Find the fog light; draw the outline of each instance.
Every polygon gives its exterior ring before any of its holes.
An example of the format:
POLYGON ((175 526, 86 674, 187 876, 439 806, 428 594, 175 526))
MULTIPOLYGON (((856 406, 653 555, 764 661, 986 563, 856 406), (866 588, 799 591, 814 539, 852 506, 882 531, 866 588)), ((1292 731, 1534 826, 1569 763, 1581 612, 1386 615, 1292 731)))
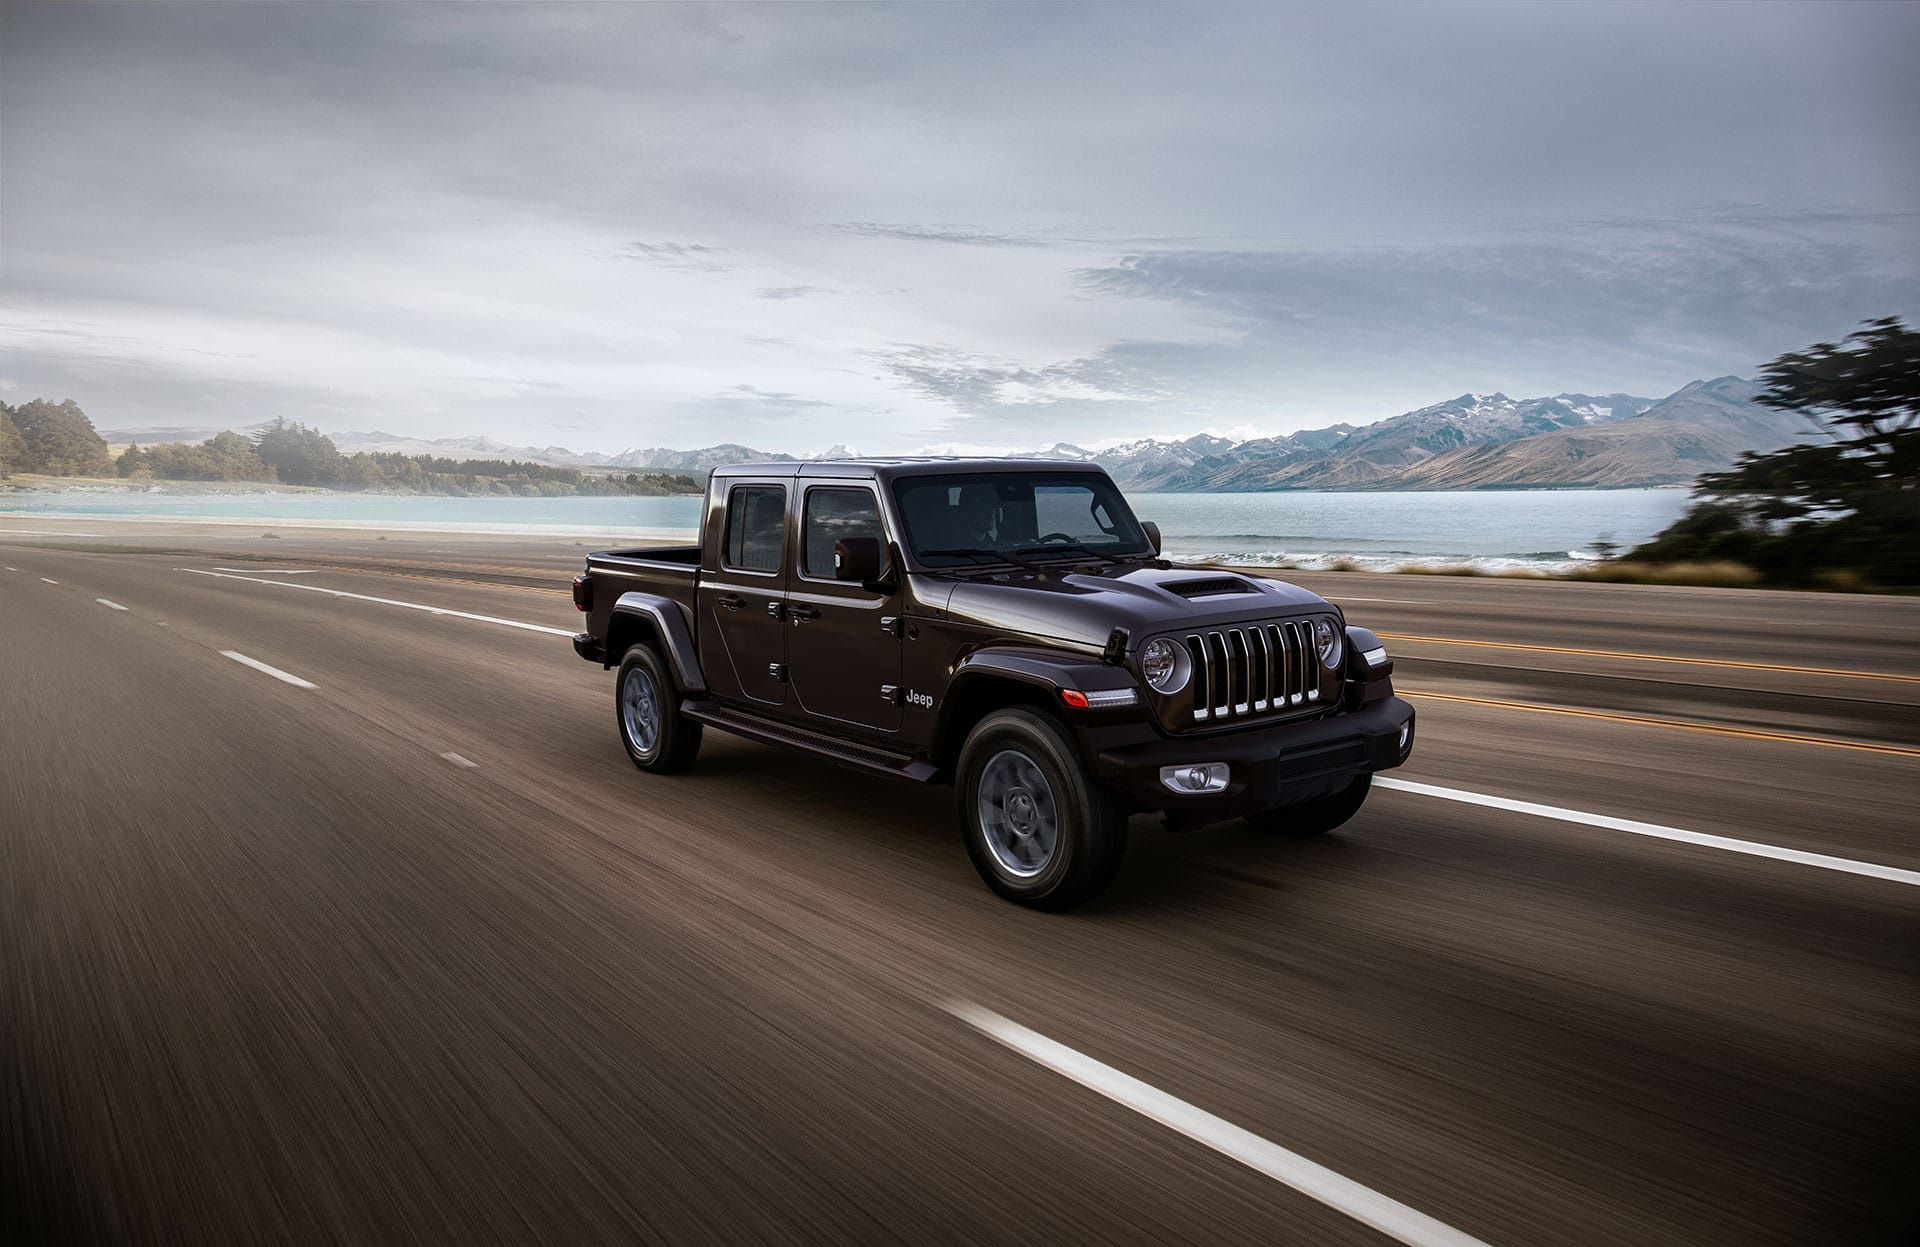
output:
POLYGON ((1163 785, 1172 791, 1184 794, 1206 793, 1223 791, 1228 786, 1229 768, 1226 763, 1199 763, 1164 767, 1160 768, 1160 778, 1163 785))
POLYGON ((1406 755, 1410 748, 1413 726, 1412 721, 1410 720, 1400 728, 1398 746, 1399 752, 1402 756, 1406 755))

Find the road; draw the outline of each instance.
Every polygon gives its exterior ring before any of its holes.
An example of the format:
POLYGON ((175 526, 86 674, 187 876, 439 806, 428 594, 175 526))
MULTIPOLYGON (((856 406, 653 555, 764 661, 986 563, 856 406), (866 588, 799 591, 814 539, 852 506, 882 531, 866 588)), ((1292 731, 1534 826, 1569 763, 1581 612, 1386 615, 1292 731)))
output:
POLYGON ((101 538, 0 521, 0 1054, 6 1100, 0 1205, 13 1241, 1386 1243, 1476 1240, 1492 1244, 1901 1242, 1913 1233, 1920 1090, 1920 819, 1920 600, 1350 574, 1298 575, 1387 637, 1422 724, 1415 760, 1347 828, 1319 843, 1277 843, 1236 822, 1179 836, 1136 818, 1127 866, 1107 898, 1065 917, 995 901, 964 860, 947 789, 909 787, 712 733, 692 775, 663 780, 632 769, 613 734, 610 676, 572 655, 565 581, 580 557, 571 542, 241 533, 101 538))

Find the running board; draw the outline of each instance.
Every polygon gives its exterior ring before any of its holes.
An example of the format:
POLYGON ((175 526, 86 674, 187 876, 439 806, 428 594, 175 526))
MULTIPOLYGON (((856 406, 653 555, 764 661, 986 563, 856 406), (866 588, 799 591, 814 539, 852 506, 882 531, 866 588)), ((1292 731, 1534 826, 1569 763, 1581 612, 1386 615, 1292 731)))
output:
POLYGON ((709 726, 766 743, 791 747, 867 771, 923 783, 932 780, 938 769, 928 761, 886 749, 849 742, 833 736, 724 707, 708 699, 690 699, 682 703, 681 710, 686 717, 709 726))

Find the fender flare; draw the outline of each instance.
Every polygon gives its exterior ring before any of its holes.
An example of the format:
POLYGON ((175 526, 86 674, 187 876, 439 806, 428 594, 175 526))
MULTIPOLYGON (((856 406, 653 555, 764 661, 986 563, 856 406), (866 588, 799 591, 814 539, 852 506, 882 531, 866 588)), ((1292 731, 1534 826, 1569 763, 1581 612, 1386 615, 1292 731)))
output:
POLYGON ((635 616, 652 622, 683 693, 700 695, 707 691, 707 685, 697 652, 691 615, 683 604, 669 597, 630 590, 619 597, 612 610, 612 617, 635 616))
POLYGON ((985 679, 1009 680, 1036 688, 1056 697, 1061 689, 1088 691, 1138 687, 1128 669, 1107 664, 1097 656, 1069 657, 1051 651, 1013 647, 992 647, 969 652, 956 663, 941 702, 936 719, 934 740, 945 742, 951 728, 953 707, 964 703, 967 689, 985 679))

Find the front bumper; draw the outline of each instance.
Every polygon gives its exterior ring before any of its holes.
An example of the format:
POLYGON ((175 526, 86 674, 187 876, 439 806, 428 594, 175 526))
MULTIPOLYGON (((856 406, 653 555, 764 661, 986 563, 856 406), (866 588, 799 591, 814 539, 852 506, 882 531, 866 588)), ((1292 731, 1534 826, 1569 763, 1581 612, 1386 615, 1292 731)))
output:
POLYGON ((1309 801, 1341 791, 1360 776, 1397 767, 1407 759, 1412 748, 1414 711, 1408 702, 1391 695, 1354 711, 1316 720, 1277 725, 1267 729, 1190 739, 1161 738, 1089 752, 1094 778, 1147 809, 1165 811, 1176 824, 1191 825, 1245 816, 1259 811, 1309 801), (1205 762, 1226 763, 1230 771, 1226 789, 1210 793, 1177 793, 1161 784, 1160 768, 1205 762))

